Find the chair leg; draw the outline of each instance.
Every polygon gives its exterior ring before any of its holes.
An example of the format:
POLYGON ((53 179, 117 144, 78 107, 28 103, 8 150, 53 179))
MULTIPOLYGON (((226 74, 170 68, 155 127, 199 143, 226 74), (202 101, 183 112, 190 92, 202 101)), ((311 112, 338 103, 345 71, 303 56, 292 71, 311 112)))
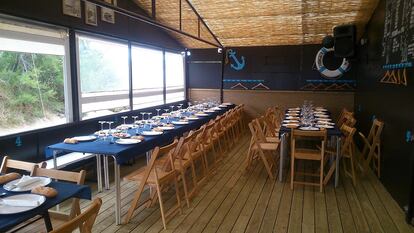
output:
POLYGON ((165 215, 164 206, 162 198, 161 190, 158 184, 156 185, 156 189, 159 201, 161 216, 163 224, 164 229, 166 230, 166 224, 165 215))
POLYGON ((131 203, 131 205, 128 211, 127 215, 125 219, 125 224, 129 223, 130 219, 131 219, 134 212, 138 204, 140 198, 145 186, 145 182, 141 182, 137 191, 135 194, 134 198, 131 203))
POLYGON ((321 165, 320 172, 320 179, 319 184, 320 188, 320 192, 322 192, 323 188, 323 184, 324 176, 323 178, 324 172, 324 161, 322 158, 321 160, 320 167, 321 165))
POLYGON ((377 175, 379 179, 381 175, 381 170, 380 172, 381 166, 381 148, 379 144, 377 146, 378 150, 378 154, 377 165, 377 175))
MULTIPOLYGON (((176 192, 177 204, 179 208, 179 213, 182 214, 181 198, 180 195, 178 183, 177 177, 175 175, 174 180, 175 190, 176 192)), ((189 203, 186 204, 189 206, 189 203)))
POLYGON ((290 185, 292 190, 293 190, 294 176, 294 167, 295 159, 292 155, 291 160, 291 178, 290 185))
POLYGON ((190 207, 189 200, 188 189, 186 180, 185 176, 185 172, 184 168, 181 168, 180 171, 181 176, 183 184, 184 194, 186 201, 187 206, 188 208, 190 207))
POLYGON ((355 166, 355 162, 353 156, 354 155, 351 155, 350 160, 351 165, 349 166, 351 166, 352 178, 354 186, 356 185, 356 179, 355 166))

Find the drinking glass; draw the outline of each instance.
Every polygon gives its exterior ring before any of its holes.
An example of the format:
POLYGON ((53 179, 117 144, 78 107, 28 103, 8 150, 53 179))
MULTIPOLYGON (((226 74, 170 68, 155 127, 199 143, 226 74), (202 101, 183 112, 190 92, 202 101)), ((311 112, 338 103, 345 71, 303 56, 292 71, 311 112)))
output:
POLYGON ((127 116, 122 116, 120 117, 124 120, 123 121, 124 126, 126 123, 126 119, 129 117, 127 116))
POLYGON ((148 120, 152 119, 151 118, 152 113, 150 112, 146 113, 148 114, 148 120))
POLYGON ((157 116, 161 116, 160 115, 159 113, 161 109, 155 109, 157 112, 157 116))
POLYGON ((145 120, 144 119, 145 112, 140 112, 141 116, 142 116, 141 119, 141 120, 145 120))
POLYGON ((133 120, 133 124, 135 125, 136 123, 136 119, 137 121, 138 116, 132 116, 133 120))
POLYGON ((176 107, 172 105, 171 107, 170 105, 171 111, 172 113, 174 111, 174 107, 176 107))

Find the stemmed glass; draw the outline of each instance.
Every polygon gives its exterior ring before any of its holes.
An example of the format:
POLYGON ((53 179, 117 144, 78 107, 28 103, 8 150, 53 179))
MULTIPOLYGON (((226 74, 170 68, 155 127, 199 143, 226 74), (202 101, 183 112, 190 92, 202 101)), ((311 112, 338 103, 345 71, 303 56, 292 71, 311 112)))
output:
POLYGON ((161 109, 155 109, 157 112, 157 116, 161 116, 160 115, 159 113, 161 109))
POLYGON ((124 126, 126 123, 126 119, 129 117, 127 116, 122 116, 120 117, 124 120, 123 121, 124 126))
POLYGON ((138 117, 139 116, 132 116, 133 120, 133 124, 136 125, 136 121, 138 117))
POLYGON ((178 110, 181 111, 183 104, 179 104, 178 106, 178 110))
POLYGON ((146 113, 144 112, 140 112, 141 116, 142 116, 141 119, 142 120, 144 120, 144 117, 146 113))
POLYGON ((106 122, 109 124, 108 132, 108 136, 110 136, 111 137, 110 142, 110 143, 114 143, 113 142, 112 130, 111 125, 115 122, 111 121, 106 122))
POLYGON ((105 141, 105 135, 107 134, 104 134, 104 123, 105 125, 106 121, 99 121, 97 122, 101 125, 101 129, 99 135, 98 133, 98 137, 100 137, 104 139, 105 141))
POLYGON ((150 112, 146 113, 148 114, 148 120, 152 119, 151 118, 152 113, 150 112))
POLYGON ((174 111, 174 107, 176 107, 172 105, 171 107, 170 105, 171 111, 172 113, 174 111))

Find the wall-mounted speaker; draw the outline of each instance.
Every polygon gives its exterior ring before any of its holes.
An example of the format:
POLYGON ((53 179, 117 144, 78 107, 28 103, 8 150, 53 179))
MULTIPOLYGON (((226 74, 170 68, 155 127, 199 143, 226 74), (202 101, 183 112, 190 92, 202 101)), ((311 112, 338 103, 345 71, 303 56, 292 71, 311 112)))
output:
POLYGON ((355 54, 356 33, 356 29, 355 25, 342 25, 338 26, 333 29, 334 39, 334 53, 336 57, 345 58, 353 57, 355 54))

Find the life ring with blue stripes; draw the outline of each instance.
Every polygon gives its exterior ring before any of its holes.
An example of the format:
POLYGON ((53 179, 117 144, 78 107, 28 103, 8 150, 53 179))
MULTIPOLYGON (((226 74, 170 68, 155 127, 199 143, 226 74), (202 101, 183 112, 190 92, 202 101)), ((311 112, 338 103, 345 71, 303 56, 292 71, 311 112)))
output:
POLYGON ((334 70, 330 70, 325 67, 323 63, 323 59, 325 55, 326 54, 330 52, 334 51, 334 48, 328 48, 322 47, 318 52, 315 59, 316 68, 321 74, 322 75, 327 78, 338 78, 342 76, 343 74, 349 70, 350 62, 345 58, 344 57, 341 65, 338 69, 334 70))

